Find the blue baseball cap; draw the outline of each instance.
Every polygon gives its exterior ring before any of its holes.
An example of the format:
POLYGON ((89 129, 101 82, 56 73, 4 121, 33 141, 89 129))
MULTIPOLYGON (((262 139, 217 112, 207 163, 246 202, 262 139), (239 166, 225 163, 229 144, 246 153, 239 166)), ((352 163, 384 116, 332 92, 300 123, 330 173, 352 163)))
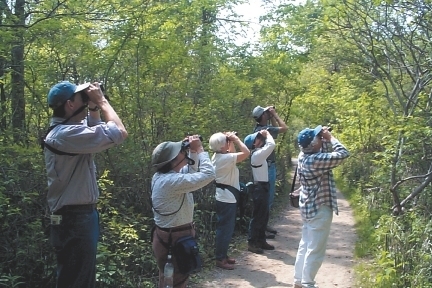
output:
POLYGON ((318 125, 317 127, 313 129, 309 128, 306 128, 301 131, 298 135, 298 144, 304 148, 306 148, 312 141, 322 130, 323 129, 321 125, 318 125))
POLYGON ((254 144, 254 142, 259 132, 255 132, 255 133, 247 135, 244 140, 244 144, 250 149, 252 149, 254 144))
POLYGON ((86 89, 90 86, 90 83, 80 84, 82 85, 76 85, 68 81, 63 81, 54 85, 50 90, 47 98, 48 104, 50 108, 55 109, 59 107, 68 100, 76 93, 77 93, 86 89))

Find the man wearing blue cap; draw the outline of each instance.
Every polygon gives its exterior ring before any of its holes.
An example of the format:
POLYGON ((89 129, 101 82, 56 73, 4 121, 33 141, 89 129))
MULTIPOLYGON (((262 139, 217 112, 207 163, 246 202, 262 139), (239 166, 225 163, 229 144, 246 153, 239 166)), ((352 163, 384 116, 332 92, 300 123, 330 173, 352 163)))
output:
MULTIPOLYGON (((253 110, 252 115, 257 123, 255 127, 253 132, 257 132, 264 129, 268 131, 272 135, 273 139, 277 139, 279 133, 285 133, 288 129, 285 123, 277 114, 274 106, 269 106, 265 108, 260 106, 256 106, 253 110)), ((268 202, 270 210, 273 204, 275 195, 276 177, 276 172, 275 153, 273 149, 273 152, 268 156, 267 160, 269 179, 269 200, 268 202)), ((266 231, 274 234, 267 235, 267 238, 274 238, 274 236, 277 232, 273 227, 267 226, 266 231)))
POLYGON ((48 205, 51 213, 50 242, 54 247, 57 257, 57 275, 56 288, 69 287, 79 288, 88 287, 95 287, 96 263, 96 253, 99 234, 99 218, 96 206, 99 195, 93 154, 100 152, 123 142, 127 136, 127 132, 121 120, 103 94, 98 83, 91 84, 87 83, 78 86, 67 81, 63 81, 53 86, 48 93, 48 104, 53 110, 53 115, 48 132, 43 142, 48 181, 48 191, 47 195, 48 205), (101 113, 106 122, 101 122, 101 113))
POLYGON ((310 288, 315 287, 315 277, 322 263, 325 256, 326 247, 333 215, 333 211, 338 215, 338 210, 335 184, 332 169, 340 165, 349 155, 348 151, 330 132, 328 127, 323 127, 320 125, 313 129, 307 128, 301 131, 298 135, 298 143, 301 151, 298 157, 298 172, 301 185, 300 199, 299 203, 303 223, 302 230, 302 236, 297 253, 295 265, 294 284, 294 288, 310 288))
POLYGON ((251 195, 253 200, 253 214, 250 221, 248 240, 248 250, 253 253, 262 254, 264 250, 274 250, 274 246, 267 243, 265 233, 269 218, 269 207, 268 203, 269 199, 269 179, 268 172, 267 157, 271 154, 275 147, 275 143, 273 138, 267 130, 262 130, 246 136, 244 141, 245 145, 251 150, 251 164, 254 183, 252 187, 251 195))

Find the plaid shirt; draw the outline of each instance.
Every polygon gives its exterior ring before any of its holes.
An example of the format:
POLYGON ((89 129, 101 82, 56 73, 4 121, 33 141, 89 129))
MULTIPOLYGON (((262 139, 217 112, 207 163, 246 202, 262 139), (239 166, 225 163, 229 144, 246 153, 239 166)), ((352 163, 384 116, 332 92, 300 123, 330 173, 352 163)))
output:
POLYGON ((336 192, 336 187, 333 175, 332 169, 341 164, 349 155, 348 150, 336 139, 332 137, 331 142, 323 142, 323 147, 321 152, 310 154, 300 153, 298 157, 298 172, 301 185, 300 202, 300 209, 302 216, 307 219, 312 219, 316 215, 319 208, 323 205, 328 205, 338 216, 338 210, 336 192))

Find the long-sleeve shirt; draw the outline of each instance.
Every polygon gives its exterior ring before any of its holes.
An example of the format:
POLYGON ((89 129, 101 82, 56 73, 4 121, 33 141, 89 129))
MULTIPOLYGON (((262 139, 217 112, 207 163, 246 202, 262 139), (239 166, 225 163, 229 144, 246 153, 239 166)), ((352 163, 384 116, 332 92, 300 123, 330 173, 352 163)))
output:
POLYGON ((154 216, 155 224, 162 228, 171 228, 190 223, 193 221, 194 201, 192 192, 204 187, 215 179, 215 171, 207 152, 202 152, 198 154, 192 152, 189 157, 195 161, 195 166, 187 165, 181 169, 178 173, 173 170, 167 173, 156 172, 152 179, 152 203, 154 210, 154 216), (161 215, 159 214, 172 214, 170 215, 161 215))
MULTIPOLYGON (((277 127, 270 125, 261 125, 258 123, 257 123, 253 131, 254 133, 262 130, 266 130, 270 133, 274 140, 277 139, 279 131, 279 127, 277 127)), ((276 159, 274 148, 273 150, 267 158, 267 161, 271 162, 275 162, 275 158, 276 159)))
POLYGON ((332 137, 331 142, 323 142, 323 147, 321 152, 310 154, 300 153, 298 157, 298 172, 301 185, 300 202, 300 209, 302 216, 307 219, 311 219, 316 215, 319 208, 323 205, 328 205, 338 215, 338 210, 336 192, 336 187, 333 175, 332 169, 341 164, 349 155, 348 150, 336 139, 332 137))
POLYGON ((269 181, 268 174, 268 170, 267 157, 272 153, 275 148, 275 142, 273 138, 268 132, 265 144, 263 147, 253 150, 251 154, 251 162, 252 170, 254 181, 267 182, 269 181))
MULTIPOLYGON (((92 204, 96 203, 99 196, 99 192, 96 179, 96 170, 93 153, 100 152, 113 146, 122 143, 124 139, 121 132, 115 123, 111 121, 105 123, 99 120, 95 120, 90 116, 82 122, 70 122, 59 125, 49 132, 45 140, 46 143, 59 151, 78 154, 77 156, 59 155, 54 153, 46 148, 44 150, 45 159, 48 181, 48 187, 47 200, 51 212, 55 212, 65 205, 73 205, 92 204)), ((57 117, 52 117, 51 126, 60 123, 66 119, 57 117)))

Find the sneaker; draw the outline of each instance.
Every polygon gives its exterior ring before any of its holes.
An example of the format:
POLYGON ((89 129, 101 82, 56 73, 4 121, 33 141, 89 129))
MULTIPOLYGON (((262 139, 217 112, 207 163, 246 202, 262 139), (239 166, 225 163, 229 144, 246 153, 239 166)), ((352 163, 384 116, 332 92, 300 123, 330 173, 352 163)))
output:
POLYGON ((275 248, 273 245, 269 244, 266 242, 264 242, 261 246, 262 249, 267 250, 274 250, 275 248))
POLYGON ((228 256, 227 255, 226 262, 229 264, 235 264, 236 262, 236 260, 232 258, 231 258, 228 256))
POLYGON ((228 270, 233 270, 234 268, 234 266, 233 265, 228 263, 226 259, 222 260, 216 260, 216 266, 223 269, 228 270))
POLYGON ((248 244, 248 251, 258 254, 262 254, 264 253, 263 249, 252 244, 248 244))
POLYGON ((267 226, 266 229, 266 231, 274 234, 277 234, 277 230, 270 226, 267 226))
POLYGON ((266 239, 275 239, 275 234, 267 233, 266 234, 266 239))

